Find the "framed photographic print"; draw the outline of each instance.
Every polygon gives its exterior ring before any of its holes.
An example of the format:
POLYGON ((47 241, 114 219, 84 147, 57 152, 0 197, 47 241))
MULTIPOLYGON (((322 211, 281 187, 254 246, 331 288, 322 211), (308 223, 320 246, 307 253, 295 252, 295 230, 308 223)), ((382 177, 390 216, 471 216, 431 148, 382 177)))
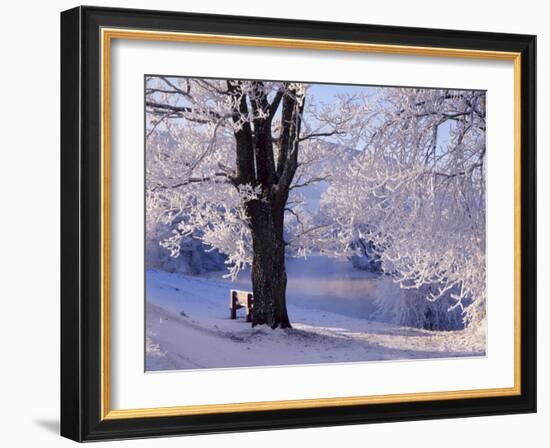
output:
POLYGON ((88 7, 80 7, 61 13, 62 324, 61 434, 76 441, 536 412, 535 36, 88 7))

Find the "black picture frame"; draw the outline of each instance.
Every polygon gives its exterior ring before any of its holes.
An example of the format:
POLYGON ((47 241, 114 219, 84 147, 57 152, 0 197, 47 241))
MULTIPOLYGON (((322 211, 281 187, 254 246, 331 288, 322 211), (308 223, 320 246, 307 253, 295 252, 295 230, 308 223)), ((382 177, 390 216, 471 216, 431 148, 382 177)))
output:
POLYGON ((150 437, 157 436, 321 426, 536 412, 536 134, 536 36, 526 35, 292 20, 91 7, 78 7, 61 13, 61 435, 77 441, 150 437), (436 400, 398 403, 330 406, 308 408, 134 418, 102 419, 101 338, 101 158, 100 145, 101 133, 100 30, 104 27, 323 41, 350 42, 521 53, 521 236, 520 240, 521 292, 521 353, 520 362, 521 394, 512 396, 436 400))

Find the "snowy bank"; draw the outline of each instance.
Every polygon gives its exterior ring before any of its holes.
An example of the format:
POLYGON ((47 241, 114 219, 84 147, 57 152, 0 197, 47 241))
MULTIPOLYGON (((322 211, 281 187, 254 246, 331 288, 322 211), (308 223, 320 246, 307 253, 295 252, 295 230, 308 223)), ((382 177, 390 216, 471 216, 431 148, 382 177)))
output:
POLYGON ((289 263, 288 307, 293 329, 275 330, 262 327, 251 328, 242 315, 236 320, 229 320, 229 292, 231 288, 248 289, 246 273, 235 283, 219 278, 173 274, 155 270, 147 270, 146 345, 146 370, 164 370, 331 363, 473 356, 483 356, 485 352, 485 334, 472 334, 467 331, 439 332, 401 326, 369 319, 373 312, 378 291, 388 291, 389 279, 346 270, 346 265, 333 265, 324 273, 322 264, 316 265, 313 259, 316 280, 313 284, 300 263, 289 263))

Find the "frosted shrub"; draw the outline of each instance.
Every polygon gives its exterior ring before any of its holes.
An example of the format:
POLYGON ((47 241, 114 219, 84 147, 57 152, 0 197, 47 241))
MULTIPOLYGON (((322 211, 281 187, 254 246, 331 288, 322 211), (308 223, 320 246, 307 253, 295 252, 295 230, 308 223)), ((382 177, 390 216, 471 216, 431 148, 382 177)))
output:
POLYGON ((396 324, 436 331, 460 330, 464 328, 465 324, 462 311, 458 308, 451 309, 454 302, 449 293, 434 302, 429 301, 425 298, 430 294, 426 287, 415 290, 408 290, 400 288, 396 283, 386 281, 379 284, 376 301, 377 311, 372 315, 373 319, 396 324))

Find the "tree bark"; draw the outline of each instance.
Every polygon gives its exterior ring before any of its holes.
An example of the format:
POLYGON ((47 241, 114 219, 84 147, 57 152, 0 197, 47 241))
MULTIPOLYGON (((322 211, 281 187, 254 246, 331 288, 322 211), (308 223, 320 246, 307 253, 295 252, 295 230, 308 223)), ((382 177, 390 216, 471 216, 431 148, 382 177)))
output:
POLYGON ((285 244, 283 238, 283 220, 284 208, 277 204, 271 204, 266 201, 256 200, 249 203, 249 214, 251 221, 251 228, 253 244, 253 258, 251 276, 254 298, 252 326, 265 324, 273 328, 291 328, 286 306, 286 293, 287 277, 285 265, 285 244))

